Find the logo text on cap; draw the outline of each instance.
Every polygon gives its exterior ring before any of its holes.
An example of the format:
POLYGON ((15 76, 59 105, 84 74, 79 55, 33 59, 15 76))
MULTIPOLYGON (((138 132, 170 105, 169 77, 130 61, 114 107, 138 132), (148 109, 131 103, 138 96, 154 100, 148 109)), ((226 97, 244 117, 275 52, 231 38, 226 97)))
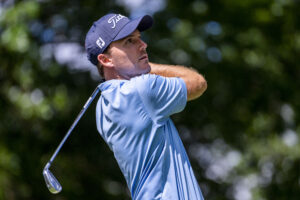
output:
POLYGON ((104 40, 100 37, 96 40, 97 47, 98 46, 102 49, 105 45, 105 44, 104 40))
POLYGON ((116 24, 123 18, 127 18, 126 17, 120 14, 116 15, 115 15, 108 19, 108 23, 111 24, 112 22, 112 27, 110 28, 115 28, 116 24))

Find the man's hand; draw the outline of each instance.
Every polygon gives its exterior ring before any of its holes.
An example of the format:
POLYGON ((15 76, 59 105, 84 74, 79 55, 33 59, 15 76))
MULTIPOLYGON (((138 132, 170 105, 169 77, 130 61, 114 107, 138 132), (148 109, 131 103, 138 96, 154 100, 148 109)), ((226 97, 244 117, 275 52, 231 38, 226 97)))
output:
POLYGON ((187 91, 187 95, 188 101, 191 100, 195 99, 201 96, 207 88, 207 83, 203 76, 193 69, 182 66, 172 65, 157 64, 153 63, 149 63, 151 67, 151 69, 150 73, 166 77, 179 77, 183 79, 186 85, 187 91))

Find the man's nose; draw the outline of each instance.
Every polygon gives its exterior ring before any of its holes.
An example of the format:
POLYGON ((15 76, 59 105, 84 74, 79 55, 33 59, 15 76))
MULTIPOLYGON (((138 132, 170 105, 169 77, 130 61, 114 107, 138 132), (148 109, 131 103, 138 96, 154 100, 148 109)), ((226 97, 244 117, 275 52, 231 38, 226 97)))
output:
POLYGON ((146 43, 142 40, 140 38, 140 45, 139 49, 141 50, 145 50, 147 47, 147 43, 146 43))

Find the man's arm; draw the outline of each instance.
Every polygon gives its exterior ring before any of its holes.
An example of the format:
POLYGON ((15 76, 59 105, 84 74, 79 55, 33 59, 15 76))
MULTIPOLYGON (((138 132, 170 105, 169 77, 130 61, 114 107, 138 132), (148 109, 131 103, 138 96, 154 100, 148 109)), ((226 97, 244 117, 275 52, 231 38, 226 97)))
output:
POLYGON ((151 67, 151 69, 150 73, 166 77, 179 77, 183 79, 186 85, 187 91, 187 97, 188 101, 192 100, 197 98, 203 94, 207 87, 207 83, 203 76, 193 69, 182 66, 168 65, 161 64, 149 63, 151 67))

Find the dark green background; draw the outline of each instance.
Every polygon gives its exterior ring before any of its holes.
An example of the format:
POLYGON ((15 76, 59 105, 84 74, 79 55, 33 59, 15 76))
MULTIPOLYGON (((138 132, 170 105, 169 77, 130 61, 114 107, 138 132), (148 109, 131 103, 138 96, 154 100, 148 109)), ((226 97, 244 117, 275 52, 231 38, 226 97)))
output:
MULTIPOLYGON (((168 0, 157 12, 149 13, 153 2, 149 0, 144 10, 139 7, 131 11, 152 14, 155 21, 154 27, 143 34, 143 39, 147 42, 150 61, 161 63, 186 65, 194 68, 204 75, 208 83, 208 88, 204 95, 195 101, 189 102, 183 112, 173 117, 189 156, 196 176, 205 198, 210 200, 229 199, 247 200, 280 199, 298 199, 300 195, 300 91, 300 70, 299 66, 300 48, 300 11, 299 0, 253 0, 199 1, 168 0)), ((131 13, 127 6, 119 1, 66 0, 14 1, 9 0, 0 2, 0 146, 0 200, 28 199, 32 200, 51 199, 61 200, 70 199, 130 199, 130 195, 123 177, 111 152, 96 130, 95 117, 95 101, 90 107, 77 126, 50 168, 62 185, 64 190, 58 195, 50 194, 45 185, 41 171, 99 81, 90 72, 71 68, 73 66, 83 66, 87 63, 84 53, 84 38, 92 22, 108 12, 119 12, 127 16, 131 13), (57 51, 57 46, 71 43, 80 48, 71 48, 63 52, 57 51), (57 56, 65 57, 63 53, 74 56, 66 63, 58 62, 57 56)))

